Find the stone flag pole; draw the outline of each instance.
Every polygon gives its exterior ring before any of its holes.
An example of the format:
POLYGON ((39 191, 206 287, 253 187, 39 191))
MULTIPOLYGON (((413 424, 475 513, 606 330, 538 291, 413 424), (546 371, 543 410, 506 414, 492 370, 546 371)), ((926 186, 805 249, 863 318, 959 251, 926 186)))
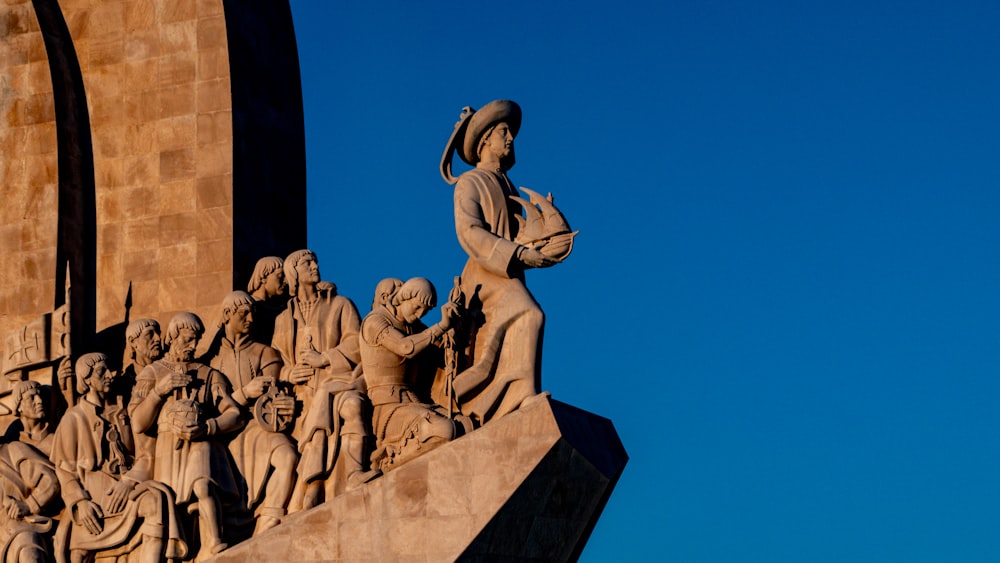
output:
POLYGON ((385 278, 370 295, 348 298, 320 276, 320 258, 306 248, 305 141, 298 54, 287 0, 0 0, 0 350, 0 562, 38 561, 513 560, 573 560, 579 556, 628 459, 611 421, 559 402, 542 390, 541 357, 545 314, 528 289, 526 271, 557 266, 571 254, 576 234, 551 198, 514 185, 508 176, 522 117, 519 104, 502 99, 463 112, 447 143, 440 170, 454 190, 456 236, 469 258, 450 292, 439 293, 429 280, 385 278), (472 168, 452 176, 453 154, 472 168), (422 320, 440 304, 440 322, 422 320))

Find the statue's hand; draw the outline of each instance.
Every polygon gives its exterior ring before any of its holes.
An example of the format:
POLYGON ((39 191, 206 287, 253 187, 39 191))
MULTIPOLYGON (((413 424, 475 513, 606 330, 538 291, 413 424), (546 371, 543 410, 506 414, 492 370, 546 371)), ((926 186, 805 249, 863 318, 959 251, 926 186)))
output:
POLYGON ((242 388, 244 395, 251 400, 256 399, 265 393, 267 389, 273 382, 273 378, 261 376, 253 378, 249 383, 242 388))
POLYGON ((29 514, 31 509, 21 500, 11 496, 7 496, 5 499, 6 511, 9 518, 13 520, 19 519, 29 514))
POLYGON ((441 313, 442 319, 439 325, 441 329, 446 331, 451 327, 454 320, 460 317, 460 309, 455 303, 447 302, 441 306, 441 313))
POLYGON ((299 354, 299 362, 312 368, 319 369, 329 366, 329 360, 322 354, 313 350, 302 350, 299 354))
POLYGON ((192 380, 191 376, 184 374, 172 373, 169 375, 158 379, 155 384, 154 391, 161 396, 168 396, 174 389, 186 387, 192 380))
POLYGON ((314 374, 314 369, 306 365, 298 364, 290 370, 288 377, 289 381, 293 384, 298 385, 304 384, 312 378, 314 374))
POLYGON ((188 441, 194 441, 206 435, 207 433, 207 425, 203 422, 197 422, 199 423, 189 425, 177 431, 178 437, 183 440, 188 441))
POLYGON ((124 508, 129 496, 136 484, 134 481, 123 479, 116 483, 105 492, 110 496, 110 503, 108 506, 109 513, 114 514, 122 511, 124 508))
POLYGON ((523 264, 531 268, 543 268, 550 267, 558 263, 558 261, 545 255, 539 251, 525 246, 523 251, 519 253, 518 257, 523 264))
POLYGON ((69 389, 72 385, 74 374, 74 369, 71 361, 69 357, 65 357, 60 361, 57 373, 58 380, 62 389, 69 389))
POLYGON ((278 396, 273 399, 273 406, 276 413, 282 416, 294 416, 295 408, 295 398, 291 396, 278 396))
POLYGON ((104 516, 100 507, 95 503, 86 499, 82 499, 74 506, 73 517, 74 522, 86 528, 91 534, 96 535, 100 534, 103 529, 103 520, 104 516))

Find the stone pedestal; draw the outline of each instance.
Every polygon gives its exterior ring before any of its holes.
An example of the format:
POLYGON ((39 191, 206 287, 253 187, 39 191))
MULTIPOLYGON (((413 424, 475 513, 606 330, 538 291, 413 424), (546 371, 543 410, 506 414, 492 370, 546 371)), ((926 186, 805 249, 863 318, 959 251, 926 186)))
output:
POLYGON ((628 459, 611 421, 554 400, 542 398, 518 411, 408 463, 378 479, 311 510, 293 515, 279 526, 223 553, 212 561, 225 562, 262 561, 369 561, 534 560, 559 561, 577 559, 628 459))

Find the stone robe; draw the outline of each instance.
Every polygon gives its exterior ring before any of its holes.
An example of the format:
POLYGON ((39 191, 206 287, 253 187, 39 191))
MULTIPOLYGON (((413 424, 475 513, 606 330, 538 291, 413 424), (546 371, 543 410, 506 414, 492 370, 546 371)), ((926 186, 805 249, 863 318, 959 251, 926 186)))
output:
POLYGON ((104 515, 102 531, 96 535, 92 534, 82 525, 70 524, 69 549, 95 552, 121 548, 127 549, 134 547, 136 534, 150 535, 164 539, 167 558, 181 558, 186 555, 187 547, 183 540, 174 506, 173 492, 161 483, 149 480, 151 461, 145 454, 137 457, 125 447, 123 437, 131 432, 130 426, 117 423, 112 413, 107 413, 104 408, 83 399, 66 413, 56 430, 51 457, 62 489, 62 497, 68 509, 65 518, 69 518, 73 505, 86 498, 100 506, 104 515), (137 483, 123 509, 116 513, 110 512, 111 488, 123 479, 137 483), (139 508, 142 495, 148 497, 157 509, 140 524, 139 508))
POLYGON ((239 407, 230 395, 228 382, 224 375, 206 365, 197 362, 176 363, 161 359, 144 368, 138 377, 132 403, 150 402, 157 404, 155 420, 147 430, 148 421, 139 421, 136 408, 132 408, 137 423, 147 434, 155 438, 153 472, 153 478, 170 486, 176 494, 178 504, 193 501, 193 485, 198 479, 207 478, 222 492, 236 495, 238 491, 225 445, 221 441, 220 435, 238 428, 241 424, 239 407), (187 388, 174 390, 168 397, 160 397, 153 389, 157 380, 176 372, 186 373, 193 378, 187 388), (217 428, 216 434, 189 441, 180 438, 176 431, 183 425, 214 420, 217 428))
POLYGON ((326 379, 330 378, 350 383, 355 379, 351 374, 360 361, 357 338, 360 327, 360 317, 354 304, 349 299, 336 294, 335 289, 317 289, 317 299, 306 314, 295 298, 289 300, 285 309, 276 319, 272 347, 279 352, 283 363, 280 379, 288 381, 288 374, 298 361, 299 351, 310 348, 324 355, 331 364, 323 370, 317 370, 316 375, 304 384, 294 386, 295 397, 302 402, 302 410, 291 435, 301 444, 311 431, 302 420, 309 415, 314 398, 326 379))
POLYGON ((294 387, 295 397, 302 402, 302 414, 296 421, 291 436, 297 440, 301 457, 298 468, 299 483, 331 479, 328 488, 333 492, 341 491, 349 470, 334 471, 342 448, 342 435, 347 433, 365 436, 367 432, 360 417, 343 418, 345 402, 359 404, 363 402, 364 381, 360 374, 360 355, 358 344, 360 317, 354 304, 347 298, 337 295, 335 289, 317 288, 318 298, 306 313, 295 298, 290 300, 287 307, 276 319, 272 346, 280 353, 283 362, 282 379, 287 381, 290 370, 297 363, 299 350, 312 348, 326 357, 331 365, 320 371, 308 382, 294 387))
POLYGON ((5 500, 9 497, 23 502, 29 508, 29 514, 17 519, 10 518, 7 512, 5 501, 0 514, 0 561, 7 563, 15 563, 19 561, 20 553, 26 547, 35 546, 47 551, 43 537, 52 527, 52 520, 44 514, 48 505, 58 498, 59 486, 54 467, 51 462, 32 446, 17 441, 0 445, 0 492, 5 500))
MULTIPOLYGON (((249 412, 254 406, 250 403, 244 415, 248 421, 246 427, 231 439, 229 449, 245 483, 246 505, 251 508, 262 500, 271 465, 271 455, 282 446, 296 450, 294 442, 285 434, 264 428, 249 412)), ((234 391, 233 397, 243 403, 241 389, 255 377, 270 376, 277 382, 282 363, 279 354, 271 347, 245 338, 236 346, 223 336, 217 354, 209 360, 209 365, 225 375, 234 391)))
POLYGON ((518 231, 517 217, 522 211, 520 204, 509 198, 519 194, 505 173, 477 168, 461 174, 454 193, 456 231, 459 242, 469 257, 462 274, 461 288, 473 327, 470 337, 470 365, 456 376, 455 387, 459 406, 463 413, 484 422, 488 421, 503 399, 509 385, 516 380, 528 383, 536 394, 540 386, 541 351, 544 314, 525 285, 523 265, 515 258, 519 245, 514 242, 518 231))

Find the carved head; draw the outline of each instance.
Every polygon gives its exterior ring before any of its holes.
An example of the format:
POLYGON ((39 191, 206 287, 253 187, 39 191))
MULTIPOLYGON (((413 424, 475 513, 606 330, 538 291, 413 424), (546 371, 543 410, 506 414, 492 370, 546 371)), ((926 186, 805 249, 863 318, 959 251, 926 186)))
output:
POLYGON ((280 257, 269 256, 260 259, 257 263, 248 286, 247 291, 258 299, 265 299, 282 294, 286 288, 285 279, 285 275, 283 269, 283 261, 280 257))
POLYGON ((168 347, 172 359, 182 361, 189 361, 193 360, 197 344, 204 332, 204 326, 198 316, 189 312, 182 312, 177 314, 171 319, 164 337, 164 342, 168 347))
POLYGON ((244 335, 249 334, 253 323, 253 310, 255 302, 254 298, 246 292, 240 291, 233 291, 224 298, 222 305, 222 326, 227 328, 231 331, 233 335, 244 335))
POLYGON ((315 254, 310 250, 297 250, 289 255, 284 262, 284 269, 285 277, 288 283, 289 294, 293 297, 297 295, 298 289, 301 285, 308 284, 314 285, 320 282, 317 258, 315 254))
POLYGON ((392 296, 403 283, 400 279, 391 277, 382 280, 376 285, 372 308, 373 310, 380 306, 387 305, 391 303, 392 296))
POLYGON ((19 381, 13 388, 12 393, 12 399, 14 407, 14 414, 24 419, 37 420, 44 419, 46 415, 44 407, 44 402, 41 395, 42 391, 42 386, 37 381, 19 381))
POLYGON ((395 293, 392 298, 392 305, 396 308, 397 317, 408 323, 412 323, 418 320, 436 306, 436 290, 430 281, 421 277, 415 277, 404 283, 395 293))
POLYGON ((82 395, 92 389, 98 392, 102 397, 109 392, 114 376, 107 366, 107 355, 97 352, 85 354, 78 359, 75 365, 75 371, 77 383, 77 391, 82 395))
POLYGON ((126 330, 126 339, 130 352, 130 358, 134 360, 141 365, 145 366, 162 357, 163 353, 161 342, 161 332, 159 324, 156 320, 147 318, 131 321, 126 330))
POLYGON ((520 129, 522 117, 521 109, 515 102, 507 100, 497 100, 487 104, 473 114, 469 119, 468 127, 461 148, 460 155, 464 161, 474 166, 480 161, 484 150, 491 150, 498 157, 502 167, 506 170, 514 165, 514 156, 513 141, 520 129))

